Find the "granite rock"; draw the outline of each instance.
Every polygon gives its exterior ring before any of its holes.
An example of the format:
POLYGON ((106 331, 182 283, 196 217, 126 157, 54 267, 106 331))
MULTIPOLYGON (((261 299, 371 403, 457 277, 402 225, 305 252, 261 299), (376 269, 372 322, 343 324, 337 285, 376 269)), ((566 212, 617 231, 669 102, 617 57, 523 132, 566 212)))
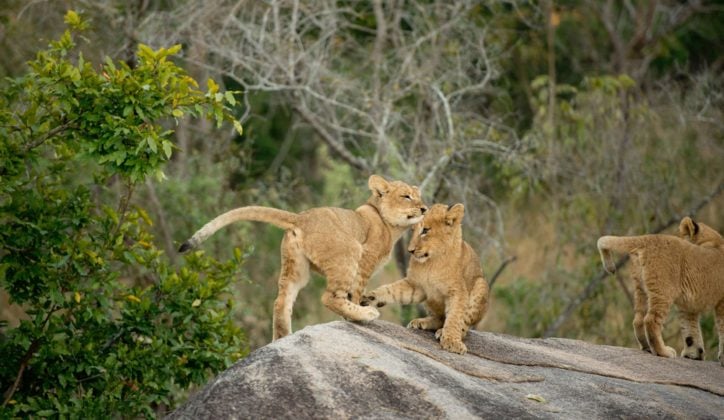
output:
POLYGON ((463 356, 443 351, 431 332, 407 329, 387 322, 377 321, 364 325, 340 321, 308 327, 257 350, 215 378, 168 417, 172 419, 391 418, 439 418, 461 419, 484 418, 720 418, 724 415, 724 369, 718 362, 656 357, 636 349, 597 345, 570 339, 529 339, 472 330, 465 339, 469 353, 463 356))

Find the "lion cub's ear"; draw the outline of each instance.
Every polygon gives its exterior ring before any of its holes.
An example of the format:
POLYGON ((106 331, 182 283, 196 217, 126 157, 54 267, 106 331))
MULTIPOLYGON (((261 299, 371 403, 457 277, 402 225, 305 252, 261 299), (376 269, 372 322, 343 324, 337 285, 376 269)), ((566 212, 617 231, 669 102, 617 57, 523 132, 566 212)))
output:
POLYGON ((679 226, 679 230, 680 236, 684 237, 688 237, 689 239, 693 241, 695 236, 699 231, 699 226, 694 220, 687 216, 682 219, 679 226))
POLYGON ((380 176, 376 175, 370 175, 368 182, 369 189, 374 192, 377 196, 381 197, 389 191, 389 183, 385 179, 380 176))
POLYGON ((460 203, 454 204, 456 205, 449 206, 446 214, 445 219, 447 225, 452 225, 461 223, 464 216, 464 205, 460 203))

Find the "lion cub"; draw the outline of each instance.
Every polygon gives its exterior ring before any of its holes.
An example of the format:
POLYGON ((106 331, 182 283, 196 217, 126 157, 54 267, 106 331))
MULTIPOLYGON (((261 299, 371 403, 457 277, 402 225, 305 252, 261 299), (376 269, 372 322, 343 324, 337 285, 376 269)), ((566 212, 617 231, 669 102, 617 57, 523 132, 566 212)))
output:
POLYGON ((436 336, 445 350, 461 354, 466 353, 467 349, 463 341, 470 327, 474 327, 483 317, 488 307, 488 284, 484 278, 478 256, 469 244, 463 240, 461 223, 464 215, 464 207, 461 203, 450 207, 436 203, 415 228, 408 250, 412 254, 406 278, 378 288, 364 295, 361 304, 366 305, 373 303, 379 308, 388 303, 410 304, 424 302, 429 316, 412 320, 407 327, 429 330, 436 330, 436 336))
POLYGON ((611 252, 629 253, 633 262, 632 276, 635 282, 634 331, 641 348, 660 356, 675 357, 677 351, 665 345, 661 336, 661 329, 672 304, 677 304, 685 346, 680 356, 695 359, 703 359, 704 347, 699 322, 699 315, 714 307, 719 338, 718 360, 724 367, 724 240, 718 232, 703 223, 697 223, 686 216, 679 225, 679 237, 660 234, 626 237, 604 236, 598 240, 598 247, 605 270, 613 274, 615 267, 611 252))
POLYGON ((370 307, 362 307, 358 303, 369 279, 376 269, 387 261, 394 244, 409 227, 419 222, 427 209, 421 199, 419 188, 400 181, 389 182, 377 175, 372 175, 367 182, 372 193, 367 202, 353 211, 345 209, 329 207, 315 208, 297 214, 273 208, 255 206, 241 207, 220 215, 205 225, 180 247, 179 251, 183 252, 197 246, 219 229, 231 223, 242 220, 266 222, 286 230, 281 246, 281 270, 278 282, 278 295, 274 303, 273 320, 273 341, 290 334, 292 308, 298 293, 309 281, 310 269, 318 272, 327 278, 327 286, 321 300, 330 310, 347 319, 357 321, 369 321, 379 316, 378 310, 370 307))

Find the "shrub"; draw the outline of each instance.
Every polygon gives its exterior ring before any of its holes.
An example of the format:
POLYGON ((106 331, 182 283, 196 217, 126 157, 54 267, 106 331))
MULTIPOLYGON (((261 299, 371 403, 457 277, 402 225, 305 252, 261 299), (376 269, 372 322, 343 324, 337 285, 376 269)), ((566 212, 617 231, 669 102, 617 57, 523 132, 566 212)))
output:
POLYGON ((40 51, 23 77, 2 81, 0 98, 0 285, 29 316, 17 326, 0 333, 0 390, 3 394, 0 417, 22 416, 102 417, 111 413, 124 416, 154 416, 157 411, 175 406, 187 387, 205 382, 210 375, 244 356, 247 351, 242 332, 232 324, 229 285, 239 270, 244 257, 238 249, 231 260, 222 263, 199 252, 186 256, 183 268, 173 267, 163 252, 156 248, 150 229, 152 222, 142 207, 130 205, 134 186, 152 175, 162 178, 162 166, 173 154, 171 121, 188 115, 233 123, 241 131, 229 107, 236 103, 232 92, 223 92, 209 79, 207 92, 200 90, 197 83, 170 59, 181 47, 155 50, 140 44, 134 66, 108 59, 100 66, 87 62, 77 50, 74 35, 87 24, 72 10, 64 17, 70 28, 44 51, 40 51), (118 185, 123 186, 121 195, 109 193, 118 185))

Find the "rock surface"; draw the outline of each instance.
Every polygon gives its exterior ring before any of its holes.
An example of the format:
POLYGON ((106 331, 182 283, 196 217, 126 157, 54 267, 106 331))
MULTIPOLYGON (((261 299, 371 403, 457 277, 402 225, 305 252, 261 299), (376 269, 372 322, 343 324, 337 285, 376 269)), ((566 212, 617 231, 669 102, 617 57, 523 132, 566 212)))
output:
POLYGON ((528 339, 471 330, 466 339, 468 354, 461 356, 443 351, 430 332, 411 330, 379 320, 367 325, 340 321, 306 328, 257 350, 218 376, 169 416, 173 419, 286 418, 443 418, 458 419, 481 418, 567 418, 576 419, 613 418, 724 418, 724 369, 718 362, 659 358, 635 349, 596 345, 569 339, 528 339))

